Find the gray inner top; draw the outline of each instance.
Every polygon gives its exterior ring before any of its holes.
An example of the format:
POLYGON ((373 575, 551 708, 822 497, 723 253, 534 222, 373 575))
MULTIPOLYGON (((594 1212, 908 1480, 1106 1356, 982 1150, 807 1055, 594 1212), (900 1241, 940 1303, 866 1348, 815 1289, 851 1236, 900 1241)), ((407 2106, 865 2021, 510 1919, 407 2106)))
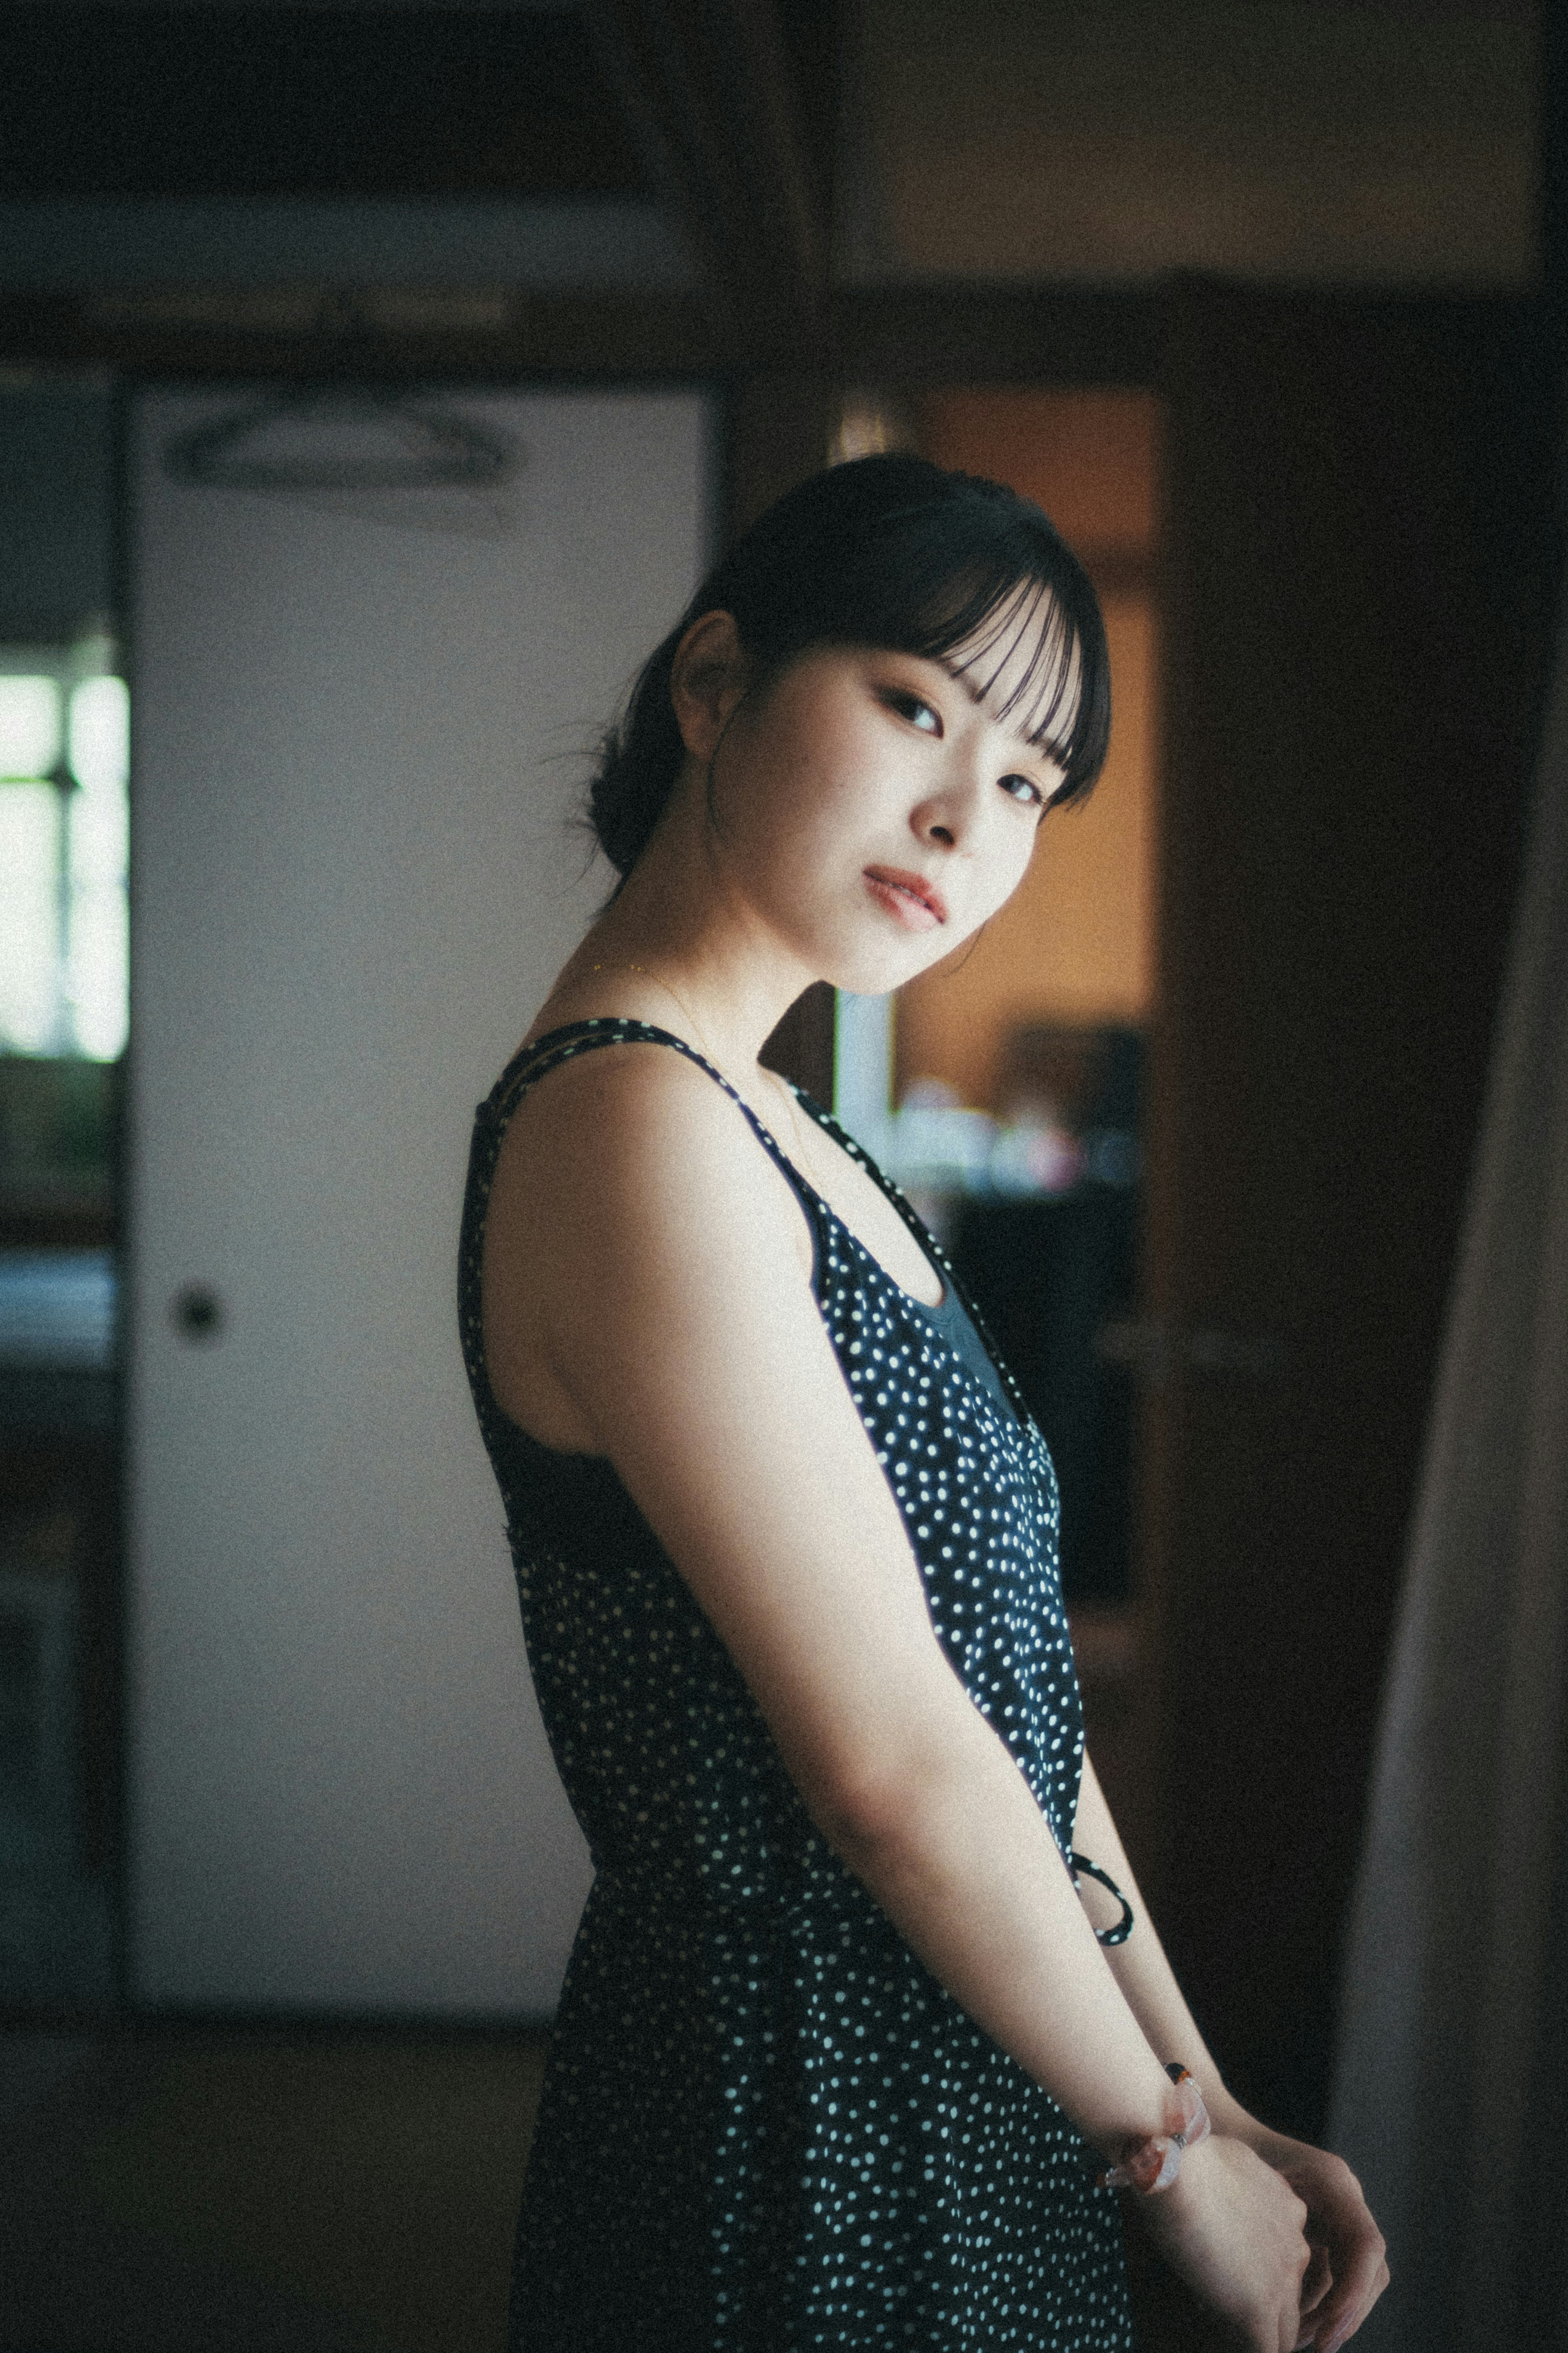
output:
POLYGON ((919 1301, 913 1302, 922 1315, 926 1317, 964 1360, 971 1369, 983 1380, 997 1402, 1013 1418, 1014 1410, 999 1375, 968 1313, 949 1284, 942 1303, 934 1307, 919 1301))

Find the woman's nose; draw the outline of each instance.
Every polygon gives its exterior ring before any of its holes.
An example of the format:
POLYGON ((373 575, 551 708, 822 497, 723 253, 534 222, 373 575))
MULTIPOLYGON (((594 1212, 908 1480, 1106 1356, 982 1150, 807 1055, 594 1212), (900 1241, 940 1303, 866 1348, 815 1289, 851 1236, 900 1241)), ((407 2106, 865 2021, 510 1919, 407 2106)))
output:
POLYGON ((972 779, 956 777, 942 792, 929 796, 911 814, 911 826, 921 839, 943 849, 952 849, 966 836, 974 820, 978 799, 972 779))
POLYGON ((968 841, 984 810, 984 776, 982 755, 973 747, 958 742, 944 747, 948 754, 938 777, 931 779, 935 786, 911 814, 912 827, 921 839, 943 849, 950 849, 968 841))

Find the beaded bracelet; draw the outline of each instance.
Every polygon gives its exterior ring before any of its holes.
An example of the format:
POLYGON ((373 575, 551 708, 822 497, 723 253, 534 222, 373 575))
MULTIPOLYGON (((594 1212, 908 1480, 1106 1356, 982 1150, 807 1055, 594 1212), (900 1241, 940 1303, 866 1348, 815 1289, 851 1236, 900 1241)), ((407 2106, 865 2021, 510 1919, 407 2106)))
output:
POLYGON ((1121 2162, 1098 2177, 1099 2185, 1107 2188, 1131 2188, 1145 2195, 1166 2189, 1176 2177, 1184 2154, 1210 2135, 1211 2122, 1200 2089, 1187 2070, 1178 2063, 1168 2063, 1166 2069, 1175 2086, 1180 2116, 1179 2128, 1129 2143, 1121 2162))

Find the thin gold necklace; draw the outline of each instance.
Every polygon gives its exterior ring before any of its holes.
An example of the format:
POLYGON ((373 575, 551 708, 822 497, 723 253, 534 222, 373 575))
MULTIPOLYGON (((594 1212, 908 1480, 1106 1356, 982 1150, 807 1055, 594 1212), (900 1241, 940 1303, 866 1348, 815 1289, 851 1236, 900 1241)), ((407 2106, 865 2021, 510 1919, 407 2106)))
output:
MULTIPOLYGON (((652 979, 676 1003, 687 1019, 711 1064, 724 1075, 721 1063, 689 1006, 674 987, 649 968, 634 963, 608 964, 595 963, 590 968, 595 973, 621 970, 633 972, 652 979)), ((799 1155, 815 1176, 821 1174, 805 1142, 794 1093, 784 1082, 771 1071, 764 1074, 775 1083, 778 1095, 786 1108, 799 1155)), ((761 1074, 765 1068, 759 1063, 755 1067, 761 1074)))

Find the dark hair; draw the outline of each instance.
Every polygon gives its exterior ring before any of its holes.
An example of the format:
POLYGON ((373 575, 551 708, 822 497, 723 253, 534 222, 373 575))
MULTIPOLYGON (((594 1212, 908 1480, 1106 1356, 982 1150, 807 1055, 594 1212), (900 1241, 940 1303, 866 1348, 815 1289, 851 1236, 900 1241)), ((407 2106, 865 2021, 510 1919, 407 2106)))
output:
POLYGON ((705 612, 729 610, 752 669, 752 691, 808 648, 862 645, 939 659, 971 643, 967 666, 999 673, 1013 648, 1031 630, 1036 638, 1024 673, 1001 709, 1005 714, 1030 702, 1029 739, 1049 748, 1065 778, 1051 806, 1087 796, 1104 762, 1110 729, 1109 663, 1103 623, 1088 575, 1040 509, 1011 489, 905 454, 885 454, 846 462, 801 482, 768 510, 711 571, 634 683, 622 719, 605 736, 589 797, 589 825, 623 881, 652 836, 685 756, 670 694, 673 657, 686 629, 705 612))

